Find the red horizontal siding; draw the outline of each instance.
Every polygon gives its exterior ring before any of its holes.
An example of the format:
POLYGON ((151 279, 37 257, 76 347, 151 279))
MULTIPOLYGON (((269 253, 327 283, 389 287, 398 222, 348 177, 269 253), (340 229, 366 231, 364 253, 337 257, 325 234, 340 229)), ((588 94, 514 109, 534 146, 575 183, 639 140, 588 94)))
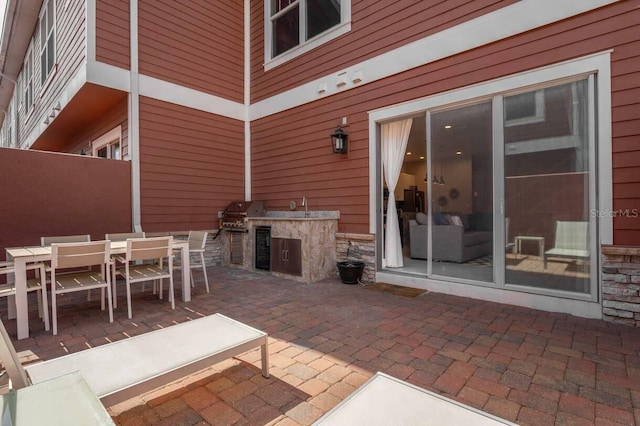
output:
POLYGON ((489 0, 409 1, 388 2, 373 0, 352 0, 352 23, 350 32, 267 72, 263 70, 264 56, 264 13, 263 2, 252 2, 251 15, 251 58, 252 102, 258 101, 326 74, 365 60, 403 45, 512 4, 516 0, 489 0))
POLYGON ((211 94, 240 102, 244 101, 244 54, 243 3, 233 0, 209 2, 175 2, 171 0, 140 0, 139 5, 139 65, 141 73, 153 77, 211 94))
POLYGON ((109 1, 100 1, 96 2, 96 60, 102 62, 122 68, 126 69, 130 69, 130 23, 129 0, 111 0, 109 1))
MULTIPOLYGON (((612 122, 614 162, 614 180, 613 195, 615 208, 632 208, 639 205, 640 174, 634 172, 640 165, 640 99, 637 95, 640 87, 640 56, 637 47, 640 40, 640 10, 636 1, 618 3, 424 66, 333 96, 252 122, 252 147, 253 199, 263 199, 279 208, 286 208, 290 200, 306 194, 313 209, 336 209, 341 211, 340 230, 346 232, 369 232, 368 111, 454 89, 605 50, 612 49, 612 122), (349 153, 342 155, 332 154, 328 137, 342 117, 348 117, 349 153)), ((614 244, 640 244, 640 231, 636 222, 626 219, 614 219, 614 244)))
POLYGON ((148 232, 177 231, 196 229, 211 229, 217 226, 217 212, 223 210, 233 200, 244 199, 244 126, 243 122, 143 97, 140 101, 140 158, 141 180, 141 208, 143 229, 148 232))

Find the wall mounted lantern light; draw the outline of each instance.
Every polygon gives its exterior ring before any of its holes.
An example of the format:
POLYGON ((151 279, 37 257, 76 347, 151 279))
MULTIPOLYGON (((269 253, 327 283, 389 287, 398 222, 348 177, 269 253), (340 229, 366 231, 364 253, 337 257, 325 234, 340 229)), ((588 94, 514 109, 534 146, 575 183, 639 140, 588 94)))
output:
POLYGON ((339 125, 331 136, 331 141, 332 145, 333 153, 347 153, 347 147, 348 135, 342 130, 339 125))

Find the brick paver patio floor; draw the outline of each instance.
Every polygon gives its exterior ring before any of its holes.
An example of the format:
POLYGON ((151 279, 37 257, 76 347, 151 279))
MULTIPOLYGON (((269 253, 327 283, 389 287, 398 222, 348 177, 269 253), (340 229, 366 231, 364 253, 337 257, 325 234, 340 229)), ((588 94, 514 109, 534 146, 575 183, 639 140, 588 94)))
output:
MULTIPOLYGON (((98 302, 79 296, 60 308, 58 337, 44 331, 36 313, 35 303, 31 303, 32 337, 14 344, 25 362, 47 359, 213 313, 219 312, 269 333, 271 379, 262 378, 259 369, 259 349, 231 359, 171 385, 109 408, 118 425, 311 424, 379 370, 519 424, 563 425, 598 424, 640 424, 640 330, 621 325, 429 292, 413 298, 366 290, 359 286, 341 284, 337 278, 316 283, 305 284, 225 267, 213 267, 208 269, 211 294, 206 294, 203 285, 196 285, 192 302, 182 303, 177 279, 176 310, 147 292, 134 294, 133 320, 128 320, 122 289, 113 324, 108 323, 107 314, 99 310, 98 302)), ((15 336, 15 321, 5 321, 9 332, 15 336)))

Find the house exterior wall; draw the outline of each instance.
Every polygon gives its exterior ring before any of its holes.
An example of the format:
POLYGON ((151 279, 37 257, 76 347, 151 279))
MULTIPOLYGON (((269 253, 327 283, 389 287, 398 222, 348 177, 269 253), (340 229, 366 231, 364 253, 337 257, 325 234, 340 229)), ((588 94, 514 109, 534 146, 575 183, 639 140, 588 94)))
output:
POLYGON ((180 231, 194 229, 216 229, 218 224, 217 213, 225 209, 232 200, 244 199, 244 122, 148 98, 140 97, 140 138, 141 204, 142 228, 148 232, 180 231))
MULTIPOLYGON (((96 1, 96 63, 89 58, 86 78, 92 83, 127 93, 134 108, 141 92, 139 128, 135 110, 124 100, 73 136, 72 151, 90 147, 87 143, 120 123, 124 137, 131 124, 132 144, 139 132, 139 155, 131 164, 135 177, 140 166, 140 203, 143 229, 148 233, 217 228, 217 214, 231 201, 245 198, 245 188, 251 188, 251 199, 265 201, 270 210, 288 210, 290 203, 306 197, 312 210, 340 210, 338 259, 342 259, 357 240, 359 257, 368 262, 367 279, 375 279, 375 253, 380 237, 372 234, 370 184, 379 167, 372 159, 369 111, 458 89, 574 59, 611 50, 612 130, 611 152, 600 153, 613 156, 613 194, 601 193, 602 200, 613 195, 614 245, 640 245, 640 222, 634 212, 640 211, 640 146, 636 143, 640 130, 640 73, 639 0, 620 1, 567 19, 561 18, 582 9, 567 1, 558 6, 562 13, 544 17, 558 22, 543 25, 531 16, 538 28, 524 31, 525 22, 519 22, 504 33, 496 25, 496 38, 522 30, 522 34, 495 41, 480 37, 478 44, 460 42, 469 36, 463 31, 440 37, 440 45, 427 36, 439 36, 466 23, 482 26, 484 15, 505 16, 500 12, 526 9, 530 2, 495 0, 432 2, 382 2, 371 0, 351 0, 351 31, 321 46, 266 71, 264 65, 264 1, 250 1, 250 91, 252 105, 244 105, 244 13, 242 1, 225 0, 201 6, 187 2, 138 0, 139 76, 122 71, 130 68, 129 1, 96 1), (294 102, 305 84, 325 79, 334 85, 336 72, 395 53, 424 40, 436 54, 418 58, 428 64, 383 69, 388 77, 367 78, 326 95, 316 94, 292 107, 268 109, 293 92, 294 102), (329 146, 329 135, 340 124, 349 134, 349 153, 335 155, 329 146), (250 135, 245 133, 245 113, 249 117, 250 135), (245 142, 250 141, 250 152, 245 152, 245 142)), ((84 51, 93 51, 86 43, 86 17, 93 14, 82 0, 56 1, 57 67, 45 89, 35 85, 36 106, 30 117, 24 117, 21 82, 16 92, 19 125, 11 129, 22 138, 35 133, 76 71, 85 62, 84 51)), ((40 83, 38 61, 34 65, 34 82, 40 83)), ((609 2, 587 1, 588 7, 609 2)), ((39 58, 38 36, 33 57, 39 58)), ((609 140, 599 143, 609 151, 609 140)), ((138 199, 134 190, 134 209, 138 199)))
POLYGON ((86 2, 82 0, 74 0, 67 2, 56 2, 55 15, 55 23, 56 63, 46 83, 41 85, 40 48, 39 28, 36 24, 32 41, 32 47, 34 54, 33 74, 34 90, 34 104, 26 115, 23 98, 24 68, 19 75, 17 89, 14 93, 14 100, 17 94, 20 101, 18 109, 18 132, 17 136, 20 147, 30 133, 42 125, 44 119, 51 111, 58 98, 85 60, 85 50, 86 2))
POLYGON ((96 0, 96 60, 107 64, 126 69, 130 69, 130 13, 128 0, 96 0))
MULTIPOLYGON (((288 199, 304 192, 311 201, 314 209, 341 211, 340 232, 365 233, 369 231, 369 154, 368 111, 431 95, 606 50, 612 49, 612 98, 614 174, 613 196, 615 209, 637 208, 640 201, 637 170, 640 165, 640 147, 631 141, 640 134, 640 110, 637 99, 626 92, 638 93, 640 85, 640 59, 637 55, 640 39, 638 35, 640 12, 637 1, 617 3, 422 66, 270 116, 252 121, 252 162, 253 196, 282 208, 288 205, 288 199), (344 127, 349 135, 349 154, 333 155, 329 146, 329 135, 341 121, 346 116, 349 125, 344 127)), ((614 219, 614 244, 640 244, 640 221, 636 218, 614 219)), ((321 56, 321 48, 302 56, 301 60, 312 62, 321 56)), ((357 26, 355 10, 353 26, 357 26)))
POLYGON ((251 91, 252 103, 261 100, 287 89, 307 82, 326 74, 360 62, 403 45, 514 3, 515 0, 448 1, 444 2, 412 1, 383 2, 372 0, 351 0, 352 27, 350 32, 305 54, 297 57, 267 72, 263 72, 264 54, 264 1, 251 1, 251 76, 252 86, 251 91))
POLYGON ((209 94, 240 102, 244 100, 243 3, 235 0, 228 0, 204 3, 196 2, 161 2, 153 0, 139 0, 139 63, 140 73, 209 94))

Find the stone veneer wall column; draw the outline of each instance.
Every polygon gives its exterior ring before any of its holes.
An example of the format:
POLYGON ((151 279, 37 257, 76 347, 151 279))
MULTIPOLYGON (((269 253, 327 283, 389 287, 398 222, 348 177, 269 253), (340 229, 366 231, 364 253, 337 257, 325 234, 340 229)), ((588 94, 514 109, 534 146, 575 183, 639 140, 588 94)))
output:
POLYGON ((603 320, 608 321, 640 327, 640 247, 602 246, 602 276, 603 320))
POLYGON ((222 232, 214 239, 219 230, 211 230, 207 237, 207 241, 205 247, 205 262, 207 266, 218 266, 223 264, 223 251, 222 232))
MULTIPOLYGON (((223 264, 223 255, 222 232, 215 240, 214 237, 219 230, 216 229, 212 230, 205 230, 208 232, 207 241, 205 247, 205 260, 206 266, 217 266, 223 264)), ((185 240, 188 238, 188 231, 183 232, 174 232, 152 233, 145 233, 148 237, 172 235, 174 239, 185 240)), ((199 265, 200 260, 199 255, 191 255, 192 260, 197 261, 199 265)))
MULTIPOLYGON (((336 233, 336 256, 337 262, 349 260, 355 260, 365 262, 365 269, 361 281, 365 284, 370 284, 375 283, 375 236, 372 234, 362 234, 336 233)), ((337 265, 336 272, 337 274, 337 265)))

